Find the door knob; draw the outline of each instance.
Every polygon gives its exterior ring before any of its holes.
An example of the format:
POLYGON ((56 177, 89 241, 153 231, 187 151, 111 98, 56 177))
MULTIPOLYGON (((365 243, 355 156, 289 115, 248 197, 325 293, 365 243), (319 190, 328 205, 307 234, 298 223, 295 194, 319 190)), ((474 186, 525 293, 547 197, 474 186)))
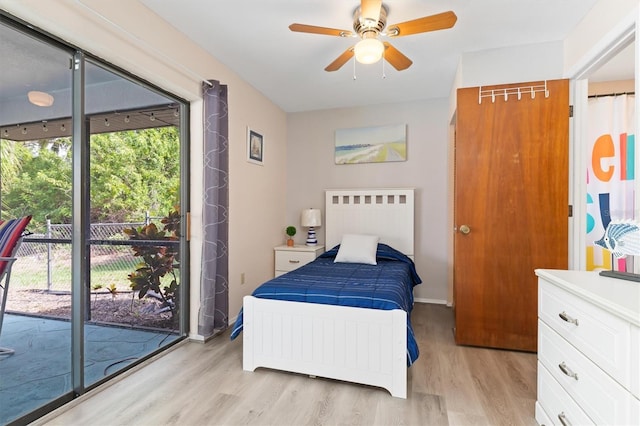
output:
POLYGON ((469 234, 471 230, 469 226, 467 225, 461 225, 459 229, 461 233, 465 235, 469 234))

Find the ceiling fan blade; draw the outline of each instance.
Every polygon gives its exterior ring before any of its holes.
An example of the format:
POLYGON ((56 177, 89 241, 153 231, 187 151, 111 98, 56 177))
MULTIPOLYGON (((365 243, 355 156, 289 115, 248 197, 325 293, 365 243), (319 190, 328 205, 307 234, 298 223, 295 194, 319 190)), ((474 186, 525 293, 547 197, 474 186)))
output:
POLYGON ((380 15, 380 11, 382 6, 382 0, 361 0, 361 17, 364 18, 369 19, 377 23, 379 19, 380 15))
POLYGON ((339 69, 354 56, 354 49, 355 48, 351 47, 346 50, 337 58, 330 64, 325 68, 325 71, 331 72, 339 69))
POLYGON ((401 71, 406 69, 412 65, 412 61, 389 43, 384 41, 385 52, 384 50, 384 59, 388 61, 396 70, 401 71))
POLYGON ((453 11, 449 11, 442 13, 424 17, 389 26, 386 32, 388 37, 394 37, 403 36, 426 32, 445 29, 453 27, 457 20, 457 17, 453 11))
POLYGON ((345 37, 351 37, 355 35, 350 31, 309 25, 294 23, 289 26, 289 30, 296 32, 311 33, 316 34, 336 36, 345 37))

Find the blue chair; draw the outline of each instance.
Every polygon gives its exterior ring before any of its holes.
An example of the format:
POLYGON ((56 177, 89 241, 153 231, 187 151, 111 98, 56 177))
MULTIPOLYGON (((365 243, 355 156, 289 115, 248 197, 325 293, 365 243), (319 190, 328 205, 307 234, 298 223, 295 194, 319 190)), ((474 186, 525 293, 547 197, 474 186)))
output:
MULTIPOLYGON (((2 325, 5 311, 12 266, 16 259, 15 256, 24 236, 26 227, 32 218, 30 215, 24 217, 0 222, 0 335, 2 330, 2 325)), ((0 347, 0 356, 12 355, 15 351, 12 349, 0 347)))

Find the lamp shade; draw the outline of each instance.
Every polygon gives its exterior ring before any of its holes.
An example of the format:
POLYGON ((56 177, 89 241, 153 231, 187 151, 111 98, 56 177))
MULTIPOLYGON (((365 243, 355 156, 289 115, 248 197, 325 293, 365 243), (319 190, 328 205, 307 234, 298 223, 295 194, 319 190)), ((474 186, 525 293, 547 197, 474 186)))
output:
POLYGON ((321 209, 316 209, 310 208, 302 211, 301 216, 301 225, 304 227, 312 227, 321 226, 322 220, 321 209))
POLYGON ((39 91, 29 91, 27 94, 28 99, 32 104, 43 107, 48 107, 54 104, 54 100, 53 96, 47 93, 39 91))

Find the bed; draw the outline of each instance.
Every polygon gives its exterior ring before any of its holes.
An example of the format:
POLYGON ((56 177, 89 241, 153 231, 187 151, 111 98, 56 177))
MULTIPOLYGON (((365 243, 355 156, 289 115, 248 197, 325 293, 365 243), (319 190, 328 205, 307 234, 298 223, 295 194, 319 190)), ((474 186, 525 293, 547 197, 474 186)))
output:
POLYGON ((243 369, 249 371, 263 367, 381 387, 388 390, 393 397, 407 398, 407 368, 417 359, 418 349, 414 338, 409 315, 413 305, 413 286, 421 282, 413 266, 414 204, 414 189, 359 189, 355 190, 328 190, 325 194, 325 237, 327 252, 313 262, 263 284, 250 296, 246 296, 231 334, 232 339, 243 332, 243 369), (379 237, 376 253, 377 265, 334 262, 336 256, 341 256, 339 245, 346 247, 352 241, 345 238, 365 238, 372 235, 379 237))

